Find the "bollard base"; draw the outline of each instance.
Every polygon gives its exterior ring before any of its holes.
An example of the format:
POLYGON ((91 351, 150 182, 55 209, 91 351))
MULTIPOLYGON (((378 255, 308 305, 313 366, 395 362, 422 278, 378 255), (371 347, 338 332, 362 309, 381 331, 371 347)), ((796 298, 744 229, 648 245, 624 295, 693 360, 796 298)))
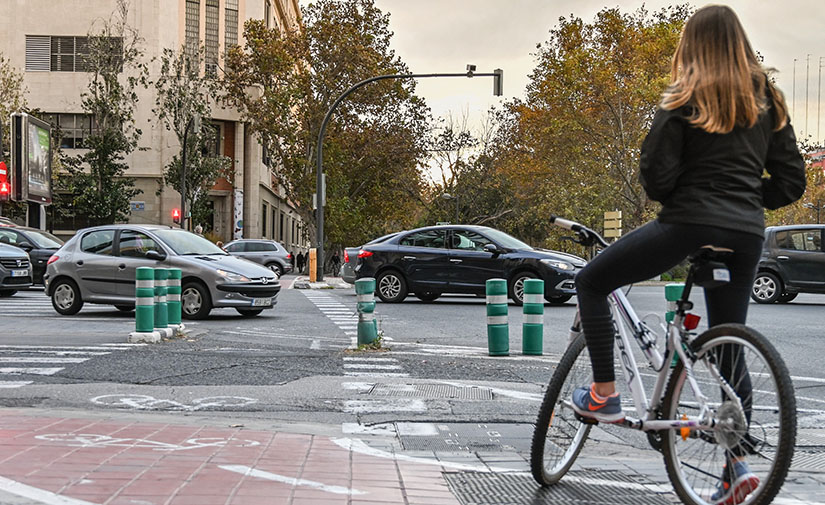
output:
POLYGON ((167 327, 163 328, 155 328, 154 331, 155 332, 160 334, 161 338, 167 338, 167 339, 172 337, 174 333, 174 329, 167 327))
POLYGON ((131 332, 127 338, 127 342, 132 343, 155 343, 160 342, 161 338, 161 333, 152 331, 154 332, 131 332))
POLYGON ((183 334, 185 330, 185 325, 182 323, 178 324, 169 324, 168 328, 172 330, 172 335, 175 336, 173 335, 183 334))

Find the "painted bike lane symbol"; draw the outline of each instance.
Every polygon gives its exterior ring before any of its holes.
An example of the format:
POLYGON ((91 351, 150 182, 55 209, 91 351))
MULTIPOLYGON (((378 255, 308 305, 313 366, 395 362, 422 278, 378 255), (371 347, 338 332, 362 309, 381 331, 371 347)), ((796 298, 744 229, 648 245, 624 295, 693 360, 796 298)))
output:
POLYGON ((90 448, 115 447, 148 448, 158 451, 181 451, 197 449, 208 447, 221 447, 225 446, 240 447, 253 447, 261 444, 257 441, 249 440, 220 438, 214 437, 189 439, 179 444, 154 441, 145 439, 123 438, 116 438, 105 435, 93 434, 61 433, 63 434, 49 434, 34 436, 39 440, 60 443, 75 447, 90 448))
POLYGON ((237 408, 255 404, 259 401, 253 398, 229 396, 218 396, 193 399, 191 405, 168 399, 159 399, 146 395, 133 395, 111 394, 94 397, 90 401, 94 404, 111 407, 141 410, 199 411, 208 409, 237 408))

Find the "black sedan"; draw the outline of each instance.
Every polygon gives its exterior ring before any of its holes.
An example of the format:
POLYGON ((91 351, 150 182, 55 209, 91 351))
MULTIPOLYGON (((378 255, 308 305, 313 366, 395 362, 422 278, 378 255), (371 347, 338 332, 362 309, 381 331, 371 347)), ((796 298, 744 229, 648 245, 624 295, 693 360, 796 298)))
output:
POLYGON ((484 295, 487 280, 493 278, 507 278, 510 298, 518 305, 522 304, 524 280, 537 277, 545 281, 545 298, 549 303, 560 304, 566 302, 575 294, 574 274, 585 265, 585 260, 576 256, 555 251, 536 249, 501 231, 483 226, 448 225, 422 228, 403 232, 379 243, 362 246, 355 269, 357 278, 376 277, 376 293, 383 302, 401 302, 411 293, 425 301, 432 301, 444 293, 452 293, 484 295))
POLYGON ((33 283, 38 284, 43 284, 43 278, 49 258, 64 244, 62 240, 47 232, 33 228, 13 225, 0 224, 0 242, 20 248, 29 254, 33 271, 33 283))

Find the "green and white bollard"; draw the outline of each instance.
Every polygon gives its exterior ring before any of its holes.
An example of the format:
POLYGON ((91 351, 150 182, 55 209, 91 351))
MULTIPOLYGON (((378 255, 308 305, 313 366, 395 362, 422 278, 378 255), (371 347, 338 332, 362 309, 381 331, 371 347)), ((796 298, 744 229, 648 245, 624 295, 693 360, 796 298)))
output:
POLYGON ((486 281, 486 308, 487 320, 488 352, 490 356, 505 356, 509 355, 509 337, 508 314, 507 283, 506 279, 490 279, 486 281))
POLYGON ((155 295, 154 284, 154 269, 147 267, 138 267, 136 271, 135 325, 135 332, 130 333, 128 340, 130 342, 156 342, 160 340, 160 333, 154 331, 154 299, 155 295))
POLYGON ((174 332, 181 332, 185 329, 182 323, 181 286, 182 271, 177 268, 168 268, 167 293, 168 325, 174 332))
POLYGON ((544 304, 544 281, 540 279, 529 279, 524 281, 523 302, 523 321, 522 352, 526 355, 542 355, 543 351, 543 326, 544 304))
POLYGON ((375 307, 374 294, 376 286, 376 282, 374 278, 363 278, 355 281, 355 286, 358 316, 357 335, 357 345, 364 345, 373 343, 378 338, 377 329, 374 313, 375 307))
POLYGON ((167 288, 166 282, 168 277, 168 270, 164 268, 155 268, 155 308, 154 319, 155 331, 168 338, 172 336, 172 331, 168 326, 167 288))
MULTIPOLYGON (((665 318, 668 323, 673 322, 677 308, 676 302, 681 298, 685 287, 684 283, 671 283, 666 285, 665 286, 665 297, 667 305, 666 308, 665 318)), ((671 368, 675 367, 678 361, 678 354, 674 354, 671 364, 671 368)))

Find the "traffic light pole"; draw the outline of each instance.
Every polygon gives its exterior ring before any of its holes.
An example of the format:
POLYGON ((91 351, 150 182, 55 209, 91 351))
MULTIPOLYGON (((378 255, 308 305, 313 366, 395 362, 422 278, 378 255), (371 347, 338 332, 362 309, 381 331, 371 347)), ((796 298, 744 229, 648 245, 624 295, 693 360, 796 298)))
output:
POLYGON ((503 70, 497 69, 491 73, 474 73, 475 65, 468 65, 468 71, 463 73, 398 74, 377 76, 360 81, 348 89, 335 100, 322 121, 317 141, 316 174, 316 234, 317 280, 322 282, 324 274, 324 236, 323 173, 323 140, 328 123, 335 110, 345 98, 358 89, 366 85, 379 80, 421 78, 448 77, 462 77, 466 78, 481 77, 494 77, 494 95, 501 96, 502 92, 503 70))

